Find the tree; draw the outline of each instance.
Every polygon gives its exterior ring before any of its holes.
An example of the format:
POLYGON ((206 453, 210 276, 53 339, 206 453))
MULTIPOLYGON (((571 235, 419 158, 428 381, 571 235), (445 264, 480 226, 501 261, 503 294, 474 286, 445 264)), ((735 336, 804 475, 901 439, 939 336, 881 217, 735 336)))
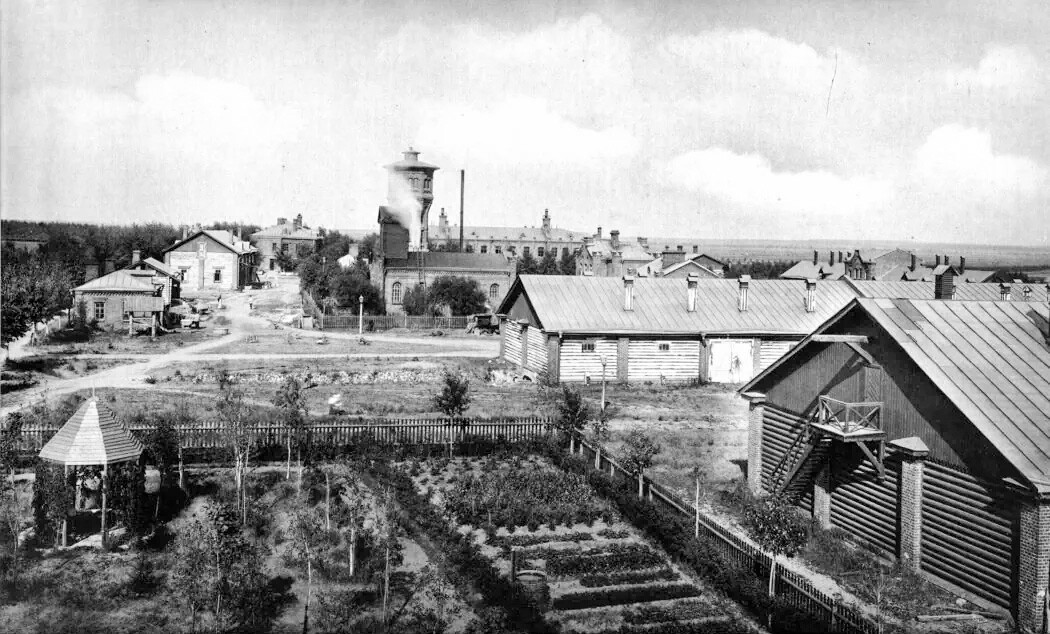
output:
POLYGON ((469 380, 458 373, 445 369, 443 376, 442 391, 434 396, 433 401, 436 408, 447 416, 452 417, 460 417, 469 406, 471 401, 469 393, 469 380))
POLYGON ((294 442, 298 449, 299 477, 299 484, 301 488, 302 474, 302 445, 305 439, 302 437, 306 427, 306 420, 307 404, 302 385, 298 378, 293 375, 287 375, 274 397, 273 404, 278 408, 279 419, 286 429, 287 447, 286 480, 290 478, 291 459, 294 442))
POLYGON ((385 303, 380 289, 370 283, 369 279, 357 269, 339 270, 331 281, 331 291, 339 306, 352 308, 356 311, 359 304, 359 297, 364 296, 364 309, 367 314, 380 315, 385 312, 385 303))
POLYGON ((469 315, 483 311, 486 303, 486 296, 475 279, 458 276, 438 276, 429 286, 427 290, 427 302, 429 306, 447 305, 454 316, 469 315))
POLYGON ((591 417, 592 413, 579 391, 571 386, 565 385, 563 389, 563 399, 558 405, 556 427, 563 437, 568 437, 570 444, 570 453, 575 453, 575 439, 582 433, 591 417))
POLYGON ((430 308, 427 301, 427 295, 425 287, 419 284, 409 284, 402 298, 402 309, 407 315, 418 316, 426 314, 430 308))
MULTIPOLYGON (((177 463, 181 467, 182 460, 180 436, 175 422, 170 414, 160 416, 153 427, 146 435, 143 442, 147 458, 156 466, 161 476, 162 482, 170 481, 172 469, 177 463)), ((176 417, 181 417, 176 413, 176 417)))
POLYGON ((633 429, 626 436, 623 451, 623 461, 626 468, 638 476, 638 489, 639 497, 643 497, 644 481, 644 471, 650 467, 654 456, 661 452, 661 448, 649 436, 639 429, 633 429))
POLYGON ((516 267, 516 271, 517 275, 530 274, 536 273, 538 268, 538 263, 532 255, 530 250, 524 250, 523 255, 517 260, 516 267))
POLYGON ((248 409, 244 401, 244 392, 235 386, 233 379, 225 369, 219 372, 219 399, 216 409, 220 424, 222 437, 234 460, 234 473, 238 507, 241 512, 241 523, 247 523, 247 499, 245 481, 249 459, 253 441, 248 409))
POLYGON ((599 412, 598 416, 591 421, 591 430, 592 438, 595 444, 596 451, 595 462, 595 468, 600 470, 601 464, 602 443, 608 439, 610 433, 607 415, 603 407, 599 412))
POLYGON ((352 578, 356 574, 357 564, 356 555, 359 533, 363 528, 372 508, 372 494, 357 474, 351 469, 343 466, 339 468, 340 480, 339 503, 336 508, 335 517, 337 525, 348 527, 350 535, 349 540, 349 573, 352 578))
POLYGON ((564 275, 576 275, 576 269, 575 254, 570 252, 568 249, 563 249, 561 256, 558 263, 559 274, 564 275))
POLYGON ((555 249, 548 249, 545 253, 536 266, 536 273, 542 275, 555 275, 559 274, 558 263, 555 257, 555 249))
POLYGON ((772 556, 769 581, 769 594, 773 597, 777 557, 781 555, 792 556, 804 547, 808 538, 805 524, 789 503, 781 497, 772 496, 762 499, 745 510, 745 524, 751 535, 760 546, 770 552, 772 556))
POLYGON ((318 559, 325 536, 325 531, 315 509, 301 509, 291 517, 292 550, 292 556, 304 563, 307 571, 307 594, 303 619, 303 631, 307 632, 309 628, 309 611, 312 600, 312 575, 314 564, 318 559))
POLYGON ((66 270, 60 265, 43 261, 36 256, 27 261, 3 267, 0 302, 2 307, 0 328, 3 346, 21 336, 31 328, 35 334, 37 322, 46 321, 61 310, 71 304, 70 293, 70 279, 66 270))
POLYGON ((364 236, 359 243, 358 257, 370 263, 377 254, 379 250, 379 235, 376 233, 371 233, 364 236))

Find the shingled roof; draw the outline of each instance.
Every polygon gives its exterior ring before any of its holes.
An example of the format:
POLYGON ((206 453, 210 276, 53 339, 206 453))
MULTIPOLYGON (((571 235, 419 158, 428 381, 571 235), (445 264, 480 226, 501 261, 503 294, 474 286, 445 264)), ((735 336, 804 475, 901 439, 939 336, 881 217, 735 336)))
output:
POLYGON ((815 311, 807 312, 805 308, 805 282, 782 280, 754 280, 749 282, 747 311, 738 310, 739 281, 735 279, 699 279, 696 311, 687 311, 687 281, 674 278, 639 278, 634 281, 632 311, 624 310, 624 283, 620 278, 581 276, 549 276, 523 275, 518 277, 499 309, 498 313, 508 313, 520 294, 525 294, 544 330, 550 332, 600 334, 689 334, 710 333, 806 335, 849 302, 855 295, 853 290, 839 282, 817 282, 815 311))
POLYGON ((117 421, 112 411, 92 397, 83 403, 77 411, 45 445, 38 454, 41 459, 67 465, 104 465, 137 460, 143 451, 143 446, 126 427, 117 421))

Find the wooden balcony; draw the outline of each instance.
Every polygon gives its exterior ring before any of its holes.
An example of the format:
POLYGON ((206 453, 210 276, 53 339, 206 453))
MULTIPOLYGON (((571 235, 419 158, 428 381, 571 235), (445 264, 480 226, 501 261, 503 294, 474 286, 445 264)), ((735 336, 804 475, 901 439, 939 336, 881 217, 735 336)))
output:
POLYGON ((881 428, 880 417, 882 402, 845 402, 823 395, 819 397, 818 407, 810 424, 815 430, 841 441, 874 441, 884 439, 885 433, 881 428))

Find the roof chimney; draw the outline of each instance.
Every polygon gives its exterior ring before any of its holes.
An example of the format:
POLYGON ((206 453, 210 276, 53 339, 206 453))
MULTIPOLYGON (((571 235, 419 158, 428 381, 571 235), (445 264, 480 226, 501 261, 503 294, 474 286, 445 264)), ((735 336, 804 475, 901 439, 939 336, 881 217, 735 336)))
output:
POLYGON ((1025 301, 1030 301, 1032 290, 1030 286, 1026 285, 1022 288, 1023 297, 1025 301))
POLYGON ((910 270, 914 272, 917 268, 917 257, 915 253, 911 253, 910 258, 910 270))
POLYGON ((818 263, 818 251, 814 249, 813 254, 813 258, 812 262, 815 267, 818 263))
POLYGON ((935 255, 935 266, 940 266, 941 264, 941 256, 939 255, 935 255))
POLYGON ((596 237, 600 240, 602 237, 602 230, 601 226, 597 227, 596 237))
POLYGON ((1000 301, 1011 301, 1011 284, 1004 282, 1000 284, 1000 301))
POLYGON ((806 312, 815 312, 816 280, 811 278, 805 280, 806 295, 805 298, 805 308, 806 312))
POLYGON ((951 299, 955 299, 956 288, 954 280, 955 274, 955 269, 949 266, 943 271, 935 276, 935 299, 942 300, 951 299))
POLYGON ((948 265, 950 265, 950 260, 948 255, 946 254, 944 255, 943 256, 943 264, 948 265))
POLYGON ((738 280, 739 289, 738 298, 738 311, 745 312, 747 311, 747 299, 748 289, 751 279, 751 275, 741 275, 738 280))
POLYGON ((624 310, 629 311, 633 310, 633 300, 634 278, 635 277, 628 275, 623 276, 624 292, 624 310))
POLYGON ((687 312, 696 312, 696 305, 699 276, 695 273, 690 273, 687 277, 687 312))
POLYGON ((842 251, 838 251, 838 263, 842 263, 843 261, 843 253, 842 251))
POLYGON ((619 238, 620 234, 619 230, 611 230, 610 233, 611 248, 617 251, 620 247, 620 243, 619 238))
POLYGON ((960 256, 959 261, 959 270, 960 274, 965 273, 966 265, 966 260, 964 256, 960 256))
POLYGON ((185 240, 188 236, 188 227, 185 225, 183 225, 182 230, 182 239, 185 240))
POLYGON ((132 255, 131 264, 134 265, 138 263, 141 259, 141 251, 137 249, 132 251, 132 255))
POLYGON ((833 266, 835 263, 835 252, 833 251, 829 251, 829 266, 833 266))
POLYGON ((685 252, 681 250, 675 251, 666 250, 661 254, 662 260, 662 267, 666 269, 679 263, 684 262, 685 258, 685 252))

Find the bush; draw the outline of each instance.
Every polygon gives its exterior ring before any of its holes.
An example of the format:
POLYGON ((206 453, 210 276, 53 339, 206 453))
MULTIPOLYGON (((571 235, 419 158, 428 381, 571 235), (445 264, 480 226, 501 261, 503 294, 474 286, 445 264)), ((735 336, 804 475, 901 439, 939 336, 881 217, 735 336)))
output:
POLYGON ((683 621, 719 615, 725 612, 703 600, 695 601, 679 602, 671 605, 643 606, 625 611, 623 615, 624 622, 632 624, 642 624, 672 621, 683 621))
POLYGON ((615 573, 586 575, 580 579, 580 584, 585 587, 594 587, 611 586, 646 583, 652 581, 669 581, 677 579, 678 575, 674 570, 668 567, 664 567, 653 570, 631 570, 615 573))
POLYGON ((641 587, 619 588, 569 593, 554 599, 552 606, 554 610, 575 610, 622 604, 664 600, 699 596, 702 591, 691 583, 669 583, 641 587))
POLYGON ((529 553, 528 559, 544 559, 546 563, 546 571, 553 576, 562 576, 613 572, 658 566, 665 563, 663 556, 644 544, 610 544, 601 548, 589 551, 544 550, 529 553))

